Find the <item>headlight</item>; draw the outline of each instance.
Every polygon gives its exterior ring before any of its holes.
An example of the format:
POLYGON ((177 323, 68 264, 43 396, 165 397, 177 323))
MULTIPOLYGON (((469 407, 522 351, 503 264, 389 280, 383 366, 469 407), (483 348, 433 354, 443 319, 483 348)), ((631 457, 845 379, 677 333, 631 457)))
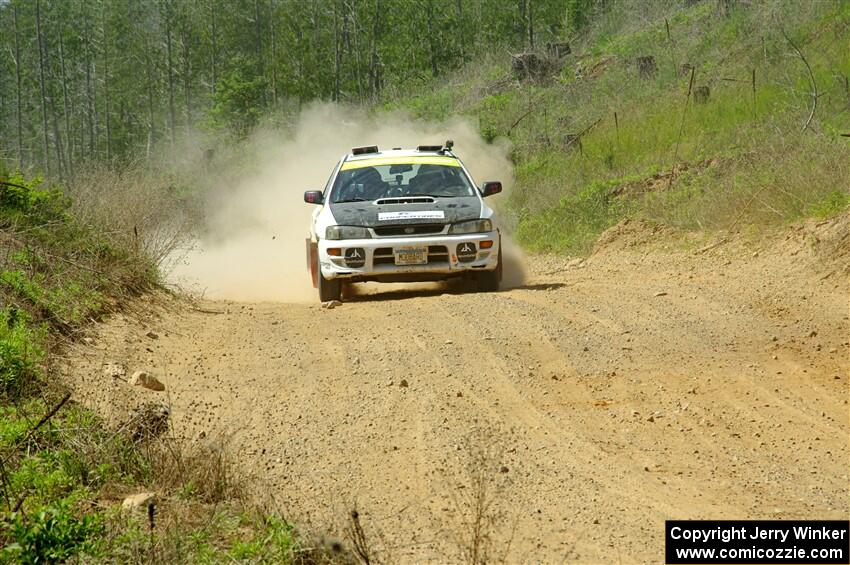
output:
POLYGON ((488 232, 492 231, 492 222, 488 219, 476 220, 463 222, 452 225, 449 231, 450 234, 463 234, 488 232))
POLYGON ((329 240, 363 239, 370 239, 371 236, 367 228, 356 226, 330 226, 326 228, 325 238, 329 240))

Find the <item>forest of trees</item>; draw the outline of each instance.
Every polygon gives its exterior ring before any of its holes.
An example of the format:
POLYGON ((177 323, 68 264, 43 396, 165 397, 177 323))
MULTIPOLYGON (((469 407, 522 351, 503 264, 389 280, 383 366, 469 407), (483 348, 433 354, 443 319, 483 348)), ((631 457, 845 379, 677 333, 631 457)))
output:
POLYGON ((403 91, 409 85, 437 77, 483 51, 533 49, 580 26, 587 12, 598 2, 587 0, 0 0, 0 160, 12 166, 40 170, 52 178, 70 178, 79 163, 95 160, 120 163, 122 159, 147 155, 160 143, 173 143, 182 132, 197 127, 226 130, 237 135, 246 134, 266 112, 295 107, 314 99, 362 103, 376 102, 387 88, 403 91))

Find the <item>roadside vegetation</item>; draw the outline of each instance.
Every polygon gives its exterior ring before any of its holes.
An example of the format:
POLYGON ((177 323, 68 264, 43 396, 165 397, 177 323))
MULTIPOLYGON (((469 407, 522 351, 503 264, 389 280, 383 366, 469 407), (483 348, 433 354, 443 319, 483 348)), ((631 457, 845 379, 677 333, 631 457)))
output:
POLYGON ((408 109, 424 119, 439 119, 461 113, 476 119, 485 138, 509 137, 513 144, 517 183, 507 207, 515 222, 517 241, 530 250, 586 254, 602 231, 626 216, 637 216, 687 229, 708 231, 741 228, 768 229, 807 217, 825 218, 846 210, 850 199, 850 61, 846 56, 850 27, 850 6, 845 2, 644 2, 640 11, 630 2, 613 2, 607 10, 600 10, 584 29, 570 36, 571 53, 556 60, 537 50, 540 72, 513 71, 507 55, 488 56, 415 94, 401 94, 384 106, 408 109))
MULTIPOLYGON (((323 562, 324 550, 305 546, 291 525, 274 511, 261 511, 247 502, 242 476, 224 451, 213 443, 191 443, 174 438, 166 422, 150 419, 157 407, 128 415, 125 424, 113 429, 91 411, 75 403, 54 374, 55 353, 81 336, 86 324, 120 308, 133 297, 156 289, 160 283, 156 259, 170 242, 179 240, 179 233, 158 231, 152 239, 128 237, 113 221, 109 206, 93 212, 84 223, 82 203, 73 203, 67 193, 40 180, 10 174, 0 187, 0 494, 0 563, 52 563, 75 559, 136 563, 220 562, 323 562), (156 497, 134 509, 122 509, 125 496, 153 492, 156 497)), ((93 194, 112 178, 101 174, 87 189, 93 194)), ((138 215, 144 211, 139 205, 132 210, 138 215)), ((148 184, 150 199, 155 187, 148 184)))

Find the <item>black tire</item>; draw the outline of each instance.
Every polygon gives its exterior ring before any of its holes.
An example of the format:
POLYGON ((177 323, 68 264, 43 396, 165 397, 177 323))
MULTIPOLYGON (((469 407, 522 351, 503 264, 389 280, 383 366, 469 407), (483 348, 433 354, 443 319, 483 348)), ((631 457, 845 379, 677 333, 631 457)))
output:
POLYGON ((501 248, 500 246, 497 266, 495 269, 488 271, 484 271, 477 274, 477 290, 480 292, 494 292, 498 291, 502 277, 502 259, 501 248))
POLYGON ((324 278, 319 267, 317 276, 319 297, 321 302, 326 302, 334 300, 340 301, 341 295, 342 281, 339 279, 335 279, 329 280, 324 278))

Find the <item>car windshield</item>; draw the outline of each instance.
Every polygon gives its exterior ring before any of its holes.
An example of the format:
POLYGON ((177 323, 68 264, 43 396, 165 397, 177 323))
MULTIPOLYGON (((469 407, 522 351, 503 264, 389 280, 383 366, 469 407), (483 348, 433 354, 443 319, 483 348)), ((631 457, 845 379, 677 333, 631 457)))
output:
POLYGON ((331 201, 335 203, 369 201, 385 198, 424 196, 447 198, 474 196, 475 190, 462 168, 457 165, 422 163, 412 162, 408 163, 382 164, 370 165, 363 163, 351 168, 342 167, 335 181, 331 201))

